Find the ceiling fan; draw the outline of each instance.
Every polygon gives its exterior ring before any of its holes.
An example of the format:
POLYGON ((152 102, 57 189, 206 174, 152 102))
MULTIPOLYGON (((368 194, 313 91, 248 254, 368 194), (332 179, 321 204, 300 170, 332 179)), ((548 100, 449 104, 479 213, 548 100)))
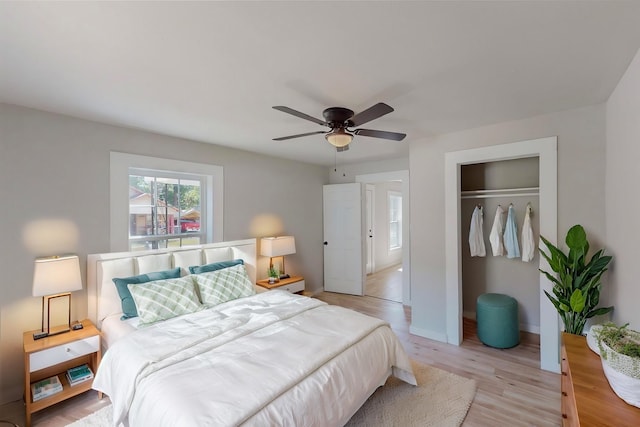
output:
POLYGON ((351 130, 347 128, 357 127, 394 111, 394 109, 388 105, 383 103, 377 103, 371 107, 355 115, 353 111, 349 109, 341 107, 331 107, 324 110, 323 113, 324 121, 295 110, 285 106, 273 106, 274 109, 311 121, 320 125, 329 127, 331 131, 325 132, 324 130, 282 137, 272 139, 275 141, 281 141, 301 137, 317 134, 325 134, 325 139, 336 148, 338 152, 348 150, 354 135, 359 135, 377 138, 387 139, 397 141, 402 141, 406 136, 406 134, 386 131, 367 129, 357 129, 351 130))

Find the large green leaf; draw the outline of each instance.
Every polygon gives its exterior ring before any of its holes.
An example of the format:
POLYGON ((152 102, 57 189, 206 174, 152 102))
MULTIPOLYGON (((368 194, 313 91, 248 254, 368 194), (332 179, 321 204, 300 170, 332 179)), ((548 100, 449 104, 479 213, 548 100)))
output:
POLYGON ((580 224, 572 226, 567 233, 565 241, 568 247, 576 251, 583 251, 588 244, 585 230, 580 224))
POLYGON ((570 303, 571 310, 577 313, 581 313, 584 309, 586 300, 582 293, 583 292, 579 289, 575 289, 571 296, 570 303))
POLYGON ((613 306, 608 306, 610 307, 601 307, 596 309, 589 312, 585 315, 586 318, 590 318, 596 316, 603 315, 612 311, 613 310, 613 306))

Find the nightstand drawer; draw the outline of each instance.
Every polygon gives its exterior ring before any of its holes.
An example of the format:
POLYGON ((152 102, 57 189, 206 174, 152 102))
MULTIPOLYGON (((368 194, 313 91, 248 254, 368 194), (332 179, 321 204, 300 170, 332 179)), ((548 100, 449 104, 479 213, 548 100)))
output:
POLYGON ((305 288, 305 284, 304 280, 299 281, 282 286, 276 288, 279 290, 284 290, 292 293, 303 292, 305 288))
POLYGON ((99 351, 100 343, 100 337, 98 335, 75 341, 65 344, 32 353, 29 355, 30 373, 42 369, 82 356, 99 351))

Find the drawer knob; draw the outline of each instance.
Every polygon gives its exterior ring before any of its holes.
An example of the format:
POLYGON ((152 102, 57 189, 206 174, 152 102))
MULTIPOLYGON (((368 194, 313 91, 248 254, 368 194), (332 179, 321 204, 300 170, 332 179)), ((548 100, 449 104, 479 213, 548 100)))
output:
POLYGON ((66 352, 70 352, 72 350, 68 347, 65 348, 66 352))
POLYGON ((566 392, 564 390, 562 393, 563 396, 568 396, 566 392))
POLYGON ((566 414, 563 413, 562 416, 562 418, 567 419, 568 418, 566 414))

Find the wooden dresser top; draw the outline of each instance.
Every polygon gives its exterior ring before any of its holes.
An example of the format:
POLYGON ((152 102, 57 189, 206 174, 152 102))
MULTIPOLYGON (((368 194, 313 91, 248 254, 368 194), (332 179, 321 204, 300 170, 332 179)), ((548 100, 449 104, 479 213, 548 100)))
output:
POLYGON ((611 388, 604 374, 600 357, 588 348, 585 337, 571 334, 563 333, 563 340, 571 373, 576 404, 581 426, 640 426, 640 408, 628 404, 618 397, 611 388))

